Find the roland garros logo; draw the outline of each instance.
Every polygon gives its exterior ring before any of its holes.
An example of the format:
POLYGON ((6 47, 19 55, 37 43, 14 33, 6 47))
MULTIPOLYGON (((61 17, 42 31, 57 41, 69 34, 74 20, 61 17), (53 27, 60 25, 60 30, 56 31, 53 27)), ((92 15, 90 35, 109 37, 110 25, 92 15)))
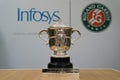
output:
POLYGON ((109 25, 111 21, 111 15, 110 11, 107 7, 102 4, 98 3, 93 3, 89 5, 83 10, 82 17, 82 21, 85 27, 90 30, 95 32, 99 32, 105 30, 109 25))

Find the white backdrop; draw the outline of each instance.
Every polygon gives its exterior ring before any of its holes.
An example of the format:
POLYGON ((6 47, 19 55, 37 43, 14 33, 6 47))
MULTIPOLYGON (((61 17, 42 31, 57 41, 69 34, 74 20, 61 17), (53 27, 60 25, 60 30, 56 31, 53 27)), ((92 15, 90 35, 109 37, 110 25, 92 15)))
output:
MULTIPOLYGON (((49 49, 49 46, 46 46, 44 42, 40 40, 37 34, 40 30, 45 29, 46 29, 51 25, 55 23, 55 21, 54 20, 57 20, 57 17, 54 16, 54 18, 50 24, 47 22, 49 22, 49 18, 45 17, 46 22, 40 21, 39 22, 33 21, 26 21, 27 19, 25 14, 23 18, 24 20, 22 21, 18 21, 18 9, 19 7, 21 11, 27 11, 29 12, 31 8, 35 8, 35 10, 43 12, 43 11, 47 11, 52 15, 54 11, 58 11, 58 13, 56 13, 57 16, 62 18, 64 24, 68 25, 70 24, 69 19, 70 19, 69 10, 69 0, 54 0, 50 1, 46 0, 38 0, 40 1, 28 0, 23 1, 21 0, 9 0, 11 1, 5 0, 0 0, 0 68, 45 68, 47 65, 49 61, 50 56, 53 52, 49 49)), ((76 29, 80 30, 82 34, 81 39, 80 39, 74 43, 74 44, 68 52, 68 53, 71 57, 71 61, 74 65, 74 67, 83 68, 113 68, 118 69, 120 70, 120 35, 120 29, 119 25, 120 19, 119 13, 120 15, 120 8, 119 10, 120 4, 119 6, 120 1, 118 0, 101 0, 97 1, 107 6, 111 12, 112 14, 112 21, 110 25, 107 29, 103 31, 98 33, 92 32, 86 29, 83 25, 81 19, 81 15, 84 8, 88 5, 95 2, 97 2, 93 0, 71 0, 71 26, 75 29, 76 29)), ((36 18, 40 17, 37 13, 36 18)), ((45 15, 47 14, 48 15, 46 12, 45 15)))

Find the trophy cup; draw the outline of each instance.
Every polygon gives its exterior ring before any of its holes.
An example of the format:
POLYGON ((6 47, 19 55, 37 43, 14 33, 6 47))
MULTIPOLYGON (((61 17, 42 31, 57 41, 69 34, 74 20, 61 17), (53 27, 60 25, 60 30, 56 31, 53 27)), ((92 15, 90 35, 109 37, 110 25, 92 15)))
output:
POLYGON ((73 64, 70 62, 70 58, 68 54, 66 53, 70 48, 71 44, 73 44, 73 42, 79 39, 81 35, 81 33, 77 30, 75 30, 71 27, 64 25, 63 24, 61 20, 60 20, 54 25, 50 26, 47 30, 43 30, 39 32, 39 37, 47 43, 52 51, 54 51, 53 55, 51 55, 50 62, 49 64, 48 62, 48 69, 43 69, 43 72, 63 72, 61 71, 66 72, 76 72, 76 70, 75 69, 71 69, 73 68, 73 64), (74 32, 78 33, 78 37, 77 37, 74 39, 72 39, 72 35, 74 32), (43 37, 43 32, 45 35, 45 32, 48 36, 48 40, 44 38, 43 37))

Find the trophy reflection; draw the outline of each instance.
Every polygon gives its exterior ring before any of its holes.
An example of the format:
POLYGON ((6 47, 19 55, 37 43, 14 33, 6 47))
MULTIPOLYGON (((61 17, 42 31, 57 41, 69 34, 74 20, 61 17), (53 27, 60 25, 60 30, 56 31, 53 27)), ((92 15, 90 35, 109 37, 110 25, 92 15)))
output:
POLYGON ((70 62, 70 58, 68 54, 66 53, 70 48, 71 44, 73 44, 73 42, 79 39, 81 34, 78 30, 75 30, 71 27, 64 25, 63 24, 61 21, 60 19, 60 21, 55 24, 55 25, 50 26, 47 30, 43 30, 39 32, 39 37, 43 40, 48 44, 49 44, 50 49, 55 52, 54 53, 52 56, 51 54, 50 63, 48 63, 48 69, 51 68, 49 69, 54 68, 73 68, 73 64, 70 62), (74 39, 72 39, 72 35, 74 32, 78 33, 78 37, 77 37, 74 39), (46 33, 48 36, 48 40, 44 38, 43 37, 43 33, 46 33))

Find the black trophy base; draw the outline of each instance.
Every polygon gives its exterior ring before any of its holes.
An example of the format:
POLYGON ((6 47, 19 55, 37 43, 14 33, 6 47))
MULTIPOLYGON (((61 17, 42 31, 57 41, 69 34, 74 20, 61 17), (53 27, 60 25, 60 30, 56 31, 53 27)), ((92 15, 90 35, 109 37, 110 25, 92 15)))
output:
POLYGON ((70 57, 51 57, 50 62, 48 65, 49 70, 51 68, 73 68, 73 64, 71 63, 70 62, 70 57))

